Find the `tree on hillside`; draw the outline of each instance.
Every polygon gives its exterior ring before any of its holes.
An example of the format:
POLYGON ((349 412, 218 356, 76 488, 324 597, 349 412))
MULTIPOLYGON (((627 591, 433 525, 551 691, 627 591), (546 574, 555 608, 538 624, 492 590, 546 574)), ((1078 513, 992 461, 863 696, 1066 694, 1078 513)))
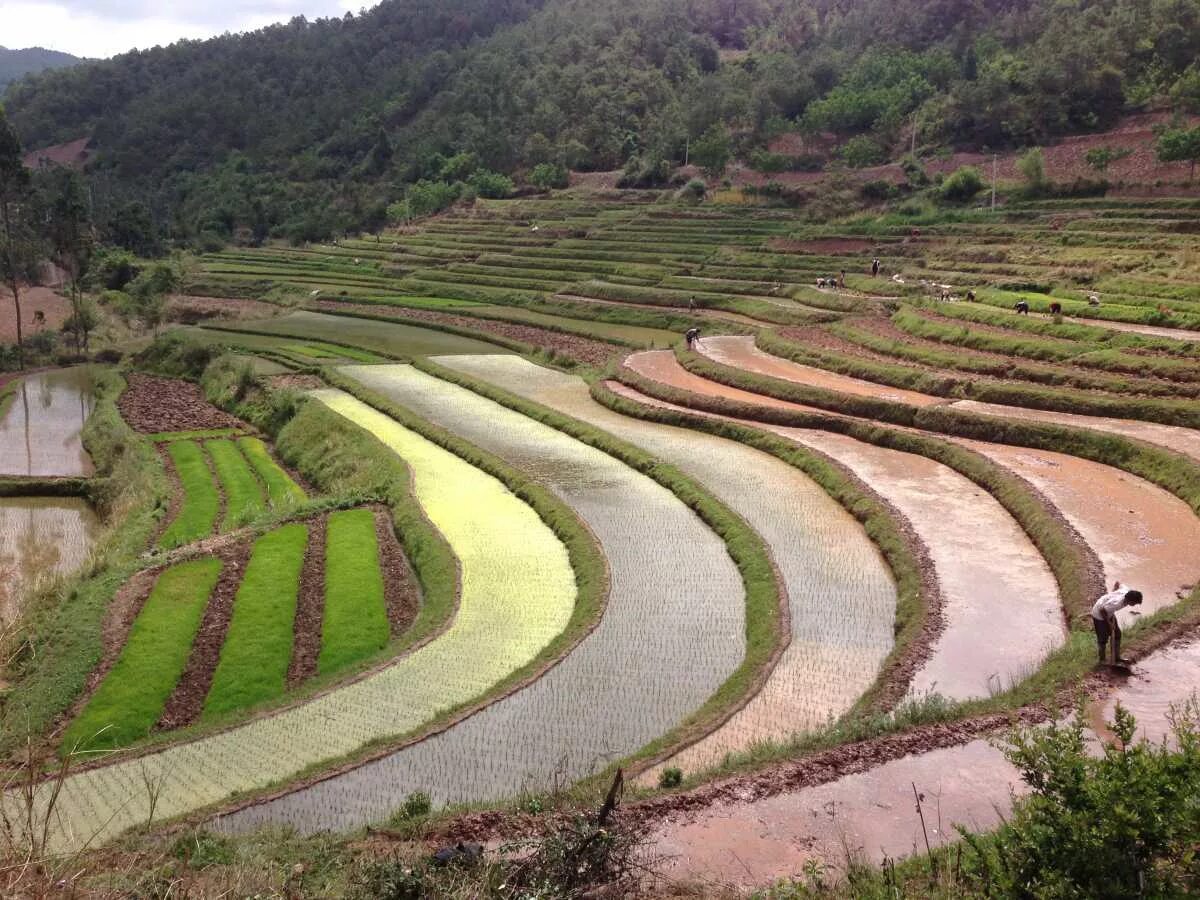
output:
POLYGON ((1186 161, 1190 162, 1189 181, 1193 180, 1196 163, 1200 158, 1200 125, 1189 129, 1182 127, 1167 129, 1160 134, 1156 146, 1156 150, 1159 160, 1165 162, 1186 161))
POLYGON ((1044 152, 1041 147, 1034 147, 1019 157, 1016 166, 1026 180, 1031 190, 1037 191, 1043 188, 1047 182, 1045 167, 1044 152))
POLYGON ((83 308, 83 282, 89 267, 94 246, 94 239, 87 195, 81 176, 72 170, 54 169, 48 175, 44 188, 43 204, 48 237, 57 263, 67 275, 68 294, 72 307, 72 318, 76 325, 76 350, 81 353, 87 350, 90 328, 85 327, 94 318, 85 315, 83 308))
POLYGON ((28 171, 23 164, 20 141, 0 106, 0 278, 12 293, 16 322, 17 359, 19 368, 24 368, 23 322, 20 301, 21 282, 29 278, 37 266, 37 241, 29 220, 29 204, 31 193, 31 183, 28 171))
POLYGON ((728 131, 723 124, 712 124, 691 147, 691 158, 709 177, 718 177, 723 174, 732 156, 731 138, 728 131))

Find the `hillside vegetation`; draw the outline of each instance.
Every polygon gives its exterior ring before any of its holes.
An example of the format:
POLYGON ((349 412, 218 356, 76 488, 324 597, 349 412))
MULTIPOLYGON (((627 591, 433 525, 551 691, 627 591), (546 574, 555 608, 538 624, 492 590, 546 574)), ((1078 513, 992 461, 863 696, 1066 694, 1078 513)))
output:
POLYGON ((915 122, 918 146, 992 149, 1043 143, 1065 134, 1106 129, 1124 112, 1167 100, 1185 111, 1200 102, 1200 0, 946 0, 938 2, 867 0, 645 0, 634 5, 608 0, 388 1, 363 14, 310 22, 302 18, 253 33, 178 44, 42 75, 15 86, 7 99, 8 113, 27 148, 93 135, 97 142, 98 218, 133 215, 126 202, 136 195, 153 227, 178 239, 283 236, 301 241, 383 224, 389 204, 403 198, 409 184, 464 181, 473 193, 502 196, 512 186, 489 172, 524 172, 542 163, 544 181, 563 169, 604 170, 626 167, 632 184, 659 185, 684 158, 716 171, 732 153, 767 171, 821 164, 808 146, 838 145, 851 165, 871 165, 908 149, 915 122), (793 130, 827 137, 786 156, 765 152, 771 138, 793 130))
POLYGON ((38 47, 19 49, 11 49, 0 45, 0 96, 9 84, 29 74, 43 71, 71 66, 82 61, 78 58, 66 53, 38 47))

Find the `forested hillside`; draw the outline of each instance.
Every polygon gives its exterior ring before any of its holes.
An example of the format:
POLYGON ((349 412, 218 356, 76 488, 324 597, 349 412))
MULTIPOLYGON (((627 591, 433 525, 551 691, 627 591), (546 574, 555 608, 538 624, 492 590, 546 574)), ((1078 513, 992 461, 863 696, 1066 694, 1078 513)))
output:
POLYGON ((173 45, 40 76, 12 88, 8 113, 28 148, 93 135, 99 152, 92 168, 100 204, 112 210, 139 203, 156 226, 178 238, 283 235, 301 239, 379 223, 410 183, 452 178, 445 159, 468 151, 470 166, 511 173, 542 163, 579 169, 627 168, 641 182, 659 181, 702 135, 728 131, 734 151, 747 158, 782 131, 832 132, 842 144, 853 139, 851 164, 870 165, 907 149, 915 122, 920 146, 966 148, 1023 146, 1111 125, 1122 112, 1166 100, 1184 109, 1200 105, 1200 0, 638 0, 390 0, 362 15, 312 22, 299 19, 255 33, 173 45))
POLYGON ((82 60, 69 54, 37 47, 21 49, 10 49, 0 45, 0 95, 10 83, 28 74, 40 72, 49 69, 60 68, 77 64, 82 60))

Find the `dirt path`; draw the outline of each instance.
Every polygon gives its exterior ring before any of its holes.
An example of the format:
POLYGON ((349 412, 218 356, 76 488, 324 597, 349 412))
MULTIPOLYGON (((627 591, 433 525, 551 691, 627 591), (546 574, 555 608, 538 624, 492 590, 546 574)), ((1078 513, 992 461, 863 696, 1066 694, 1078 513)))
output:
MULTIPOLYGON (((1200 331, 1135 323, 1130 323, 1084 317, 1079 317, 1072 320, 1076 323, 1117 331, 1143 334, 1158 337, 1184 341, 1200 341, 1200 331)), ((1051 321, 1054 317, 1044 314, 1030 314, 1051 321)))
MULTIPOLYGON (((911 524, 930 554, 942 592, 945 629, 933 647, 930 658, 914 678, 910 692, 919 695, 932 690, 956 699, 983 696, 1032 670, 1064 637, 1056 582, 1040 554, 1012 516, 981 488, 947 466, 921 456, 878 447, 829 431, 754 424, 835 458, 890 502, 911 524)), ((632 355, 625 364, 635 371, 674 387, 713 396, 744 400, 746 394, 699 378, 681 369, 668 350, 632 355)))

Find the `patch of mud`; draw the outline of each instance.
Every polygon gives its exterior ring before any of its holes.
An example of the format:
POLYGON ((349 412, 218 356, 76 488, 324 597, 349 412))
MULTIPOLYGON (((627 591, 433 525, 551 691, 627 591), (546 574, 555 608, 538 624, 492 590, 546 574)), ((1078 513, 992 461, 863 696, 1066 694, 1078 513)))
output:
MULTIPOLYGON (((27 340, 43 332, 58 332, 71 313, 71 301, 46 287, 22 287, 20 293, 23 337, 27 340), (38 313, 42 313, 43 319, 40 323, 36 317, 38 313)), ((0 343, 15 343, 17 327, 16 312, 12 299, 11 289, 0 287, 0 343)))
POLYGON ((1166 647, 1134 665, 1132 677, 1128 679, 1111 694, 1103 708, 1103 719, 1111 722, 1118 702, 1136 717, 1138 724, 1138 734, 1156 743, 1171 734, 1170 718, 1188 703, 1200 697, 1200 638, 1191 638, 1166 647))
POLYGON ((201 320, 210 319, 236 320, 269 318, 287 313, 287 309, 267 302, 248 299, 239 299, 184 295, 174 295, 169 300, 167 306, 167 319, 193 325, 201 320))
POLYGON ((118 408, 123 418, 134 430, 145 433, 233 428, 246 429, 243 422, 208 403, 198 385, 178 379, 165 378, 138 373, 130 373, 127 379, 129 388, 118 398, 118 408))
POLYGON ((307 522, 308 536, 298 590, 293 627, 293 647, 285 684, 290 689, 317 673, 317 664, 320 652, 324 610, 326 529, 328 519, 324 516, 316 516, 307 522))
POLYGON ((321 389, 328 386, 318 376, 299 374, 283 374, 269 377, 266 382, 274 389, 289 389, 299 391, 305 391, 321 389))

